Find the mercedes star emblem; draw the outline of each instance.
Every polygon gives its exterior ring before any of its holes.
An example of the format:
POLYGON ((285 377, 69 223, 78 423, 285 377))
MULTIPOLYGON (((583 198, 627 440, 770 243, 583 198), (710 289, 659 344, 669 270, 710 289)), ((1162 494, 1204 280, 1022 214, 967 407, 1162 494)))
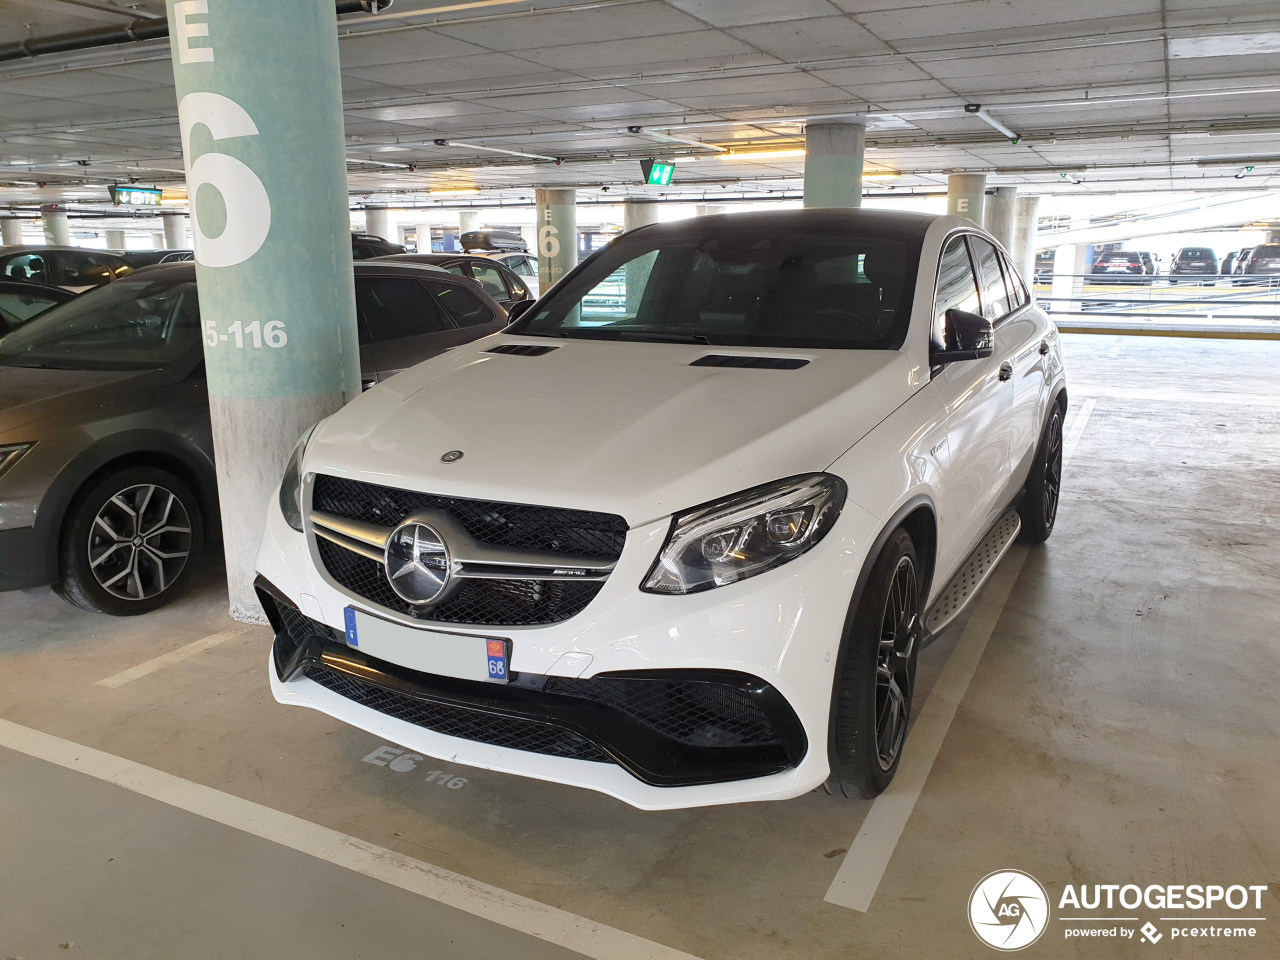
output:
POLYGON ((464 455, 462 451, 458 450, 452 450, 445 453, 441 456, 441 462, 448 463, 452 463, 461 459, 464 455))
POLYGON ((387 579, 397 595, 414 605, 429 603, 439 598, 445 589, 450 577, 450 557, 448 549, 438 532, 427 524, 416 521, 408 521, 396 528, 388 539, 385 551, 385 566, 387 579))

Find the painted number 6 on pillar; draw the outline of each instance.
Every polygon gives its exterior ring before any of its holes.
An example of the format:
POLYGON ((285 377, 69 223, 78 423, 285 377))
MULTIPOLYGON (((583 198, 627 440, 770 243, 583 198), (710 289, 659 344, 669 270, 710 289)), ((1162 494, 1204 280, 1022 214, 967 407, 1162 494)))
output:
MULTIPOLYGON (((210 151, 202 154, 191 163, 188 173, 188 193, 190 200, 194 253, 197 262, 206 267, 225 267, 244 262, 259 250, 268 236, 271 222, 271 208, 267 192, 260 178, 241 160, 223 153, 210 151), (198 196, 201 186, 210 185, 221 194, 226 212, 225 228, 215 237, 210 237, 204 230, 199 213, 198 196)), ((190 141, 193 128, 198 125, 206 127, 214 141, 258 135, 258 128, 245 109, 228 97, 213 92, 194 92, 186 95, 179 104, 179 119, 184 156, 191 157, 190 141)))

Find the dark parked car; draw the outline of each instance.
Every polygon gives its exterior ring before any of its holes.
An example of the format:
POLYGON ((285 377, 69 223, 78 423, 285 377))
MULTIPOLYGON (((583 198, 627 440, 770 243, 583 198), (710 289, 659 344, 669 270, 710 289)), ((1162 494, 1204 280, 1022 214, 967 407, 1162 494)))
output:
POLYGON ((11 246, 0 247, 0 278, 17 282, 29 281, 79 292, 108 283, 132 272, 133 268, 119 255, 103 251, 53 246, 11 246))
POLYGON ((1091 270, 1095 282, 1150 283, 1149 272, 1140 252, 1114 251, 1100 257, 1091 270))
POLYGON ((1280 243, 1269 243, 1250 248, 1246 256, 1241 263, 1240 272, 1242 276, 1251 278, 1242 282, 1270 282, 1269 278, 1280 277, 1280 243))
POLYGON ((508 267, 499 261, 487 257, 462 254, 435 253, 431 254, 403 254, 382 259, 399 263, 407 262, 431 265, 442 268, 455 275, 467 277, 478 281, 486 293, 508 310, 517 302, 532 299, 532 295, 527 284, 508 267))
MULTIPOLYGON (((216 529, 218 515, 200 317, 194 263, 154 266, 46 312, 0 340, 0 590, 54 583, 61 596, 86 608, 119 615, 142 613, 164 603, 201 546, 204 529, 216 529)), ((381 262, 356 264, 356 293, 363 382, 368 385, 452 347, 501 330, 507 323, 506 313, 473 282, 428 266, 381 262)))
POLYGON ((1220 265, 1220 276, 1229 276, 1232 272, 1235 264, 1239 255, 1239 251, 1231 251, 1222 258, 1220 265))
POLYGON ((188 249, 162 249, 158 250, 138 251, 125 251, 117 253, 125 262, 135 269, 156 264, 175 262, 185 262, 193 259, 193 251, 188 249))
POLYGON ((0 338, 52 307, 75 298, 75 294, 61 288, 47 286, 30 282, 0 281, 0 338))
POLYGON ((1046 249, 1036 253, 1034 267, 1034 282, 1048 282, 1052 278, 1055 256, 1055 249, 1046 249))
POLYGON ((405 253, 406 249, 403 245, 395 243, 374 235, 361 233, 352 233, 352 249, 353 259, 360 260, 405 253))
MULTIPOLYGON (((1219 267, 1217 257, 1212 249, 1203 247, 1182 247, 1173 257, 1170 268, 1170 285, 1178 283, 1176 278, 1200 276, 1217 276, 1219 267)), ((1192 279, 1191 282, 1201 282, 1192 279)))

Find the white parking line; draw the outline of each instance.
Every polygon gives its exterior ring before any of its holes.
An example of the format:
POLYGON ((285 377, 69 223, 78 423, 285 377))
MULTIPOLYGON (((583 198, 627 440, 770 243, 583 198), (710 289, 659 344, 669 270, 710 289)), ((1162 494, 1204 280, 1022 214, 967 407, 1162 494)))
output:
MULTIPOLYGON (((825 902, 864 912, 868 910, 898 842, 913 811, 952 722, 1029 552, 1025 547, 1014 546, 984 588, 968 624, 911 729, 909 741, 892 784, 873 803, 824 898, 825 902)), ((1082 403, 1067 432, 1063 449, 1063 467, 1072 457, 1097 402, 1091 398, 1082 403)))
POLYGON ((498 888, 282 812, 132 761, 0 719, 0 746, 70 769, 325 861, 597 960, 699 960, 689 954, 498 888))
POLYGON ((222 643, 240 636, 249 630, 250 626, 239 626, 225 630, 195 641, 121 672, 98 681, 99 685, 116 688, 167 666, 187 659, 222 643))

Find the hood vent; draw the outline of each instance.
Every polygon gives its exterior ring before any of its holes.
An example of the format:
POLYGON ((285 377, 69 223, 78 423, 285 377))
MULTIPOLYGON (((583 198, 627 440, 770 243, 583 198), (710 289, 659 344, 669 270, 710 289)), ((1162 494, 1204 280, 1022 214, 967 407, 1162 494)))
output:
POLYGON ((712 354, 701 357, 690 364, 692 366, 699 366, 789 370, 801 368, 809 363, 808 359, 791 357, 770 357, 735 355, 718 355, 712 354))
POLYGON ((558 346, 515 343, 505 343, 487 350, 488 353, 524 356, 540 356, 556 350, 558 346))

